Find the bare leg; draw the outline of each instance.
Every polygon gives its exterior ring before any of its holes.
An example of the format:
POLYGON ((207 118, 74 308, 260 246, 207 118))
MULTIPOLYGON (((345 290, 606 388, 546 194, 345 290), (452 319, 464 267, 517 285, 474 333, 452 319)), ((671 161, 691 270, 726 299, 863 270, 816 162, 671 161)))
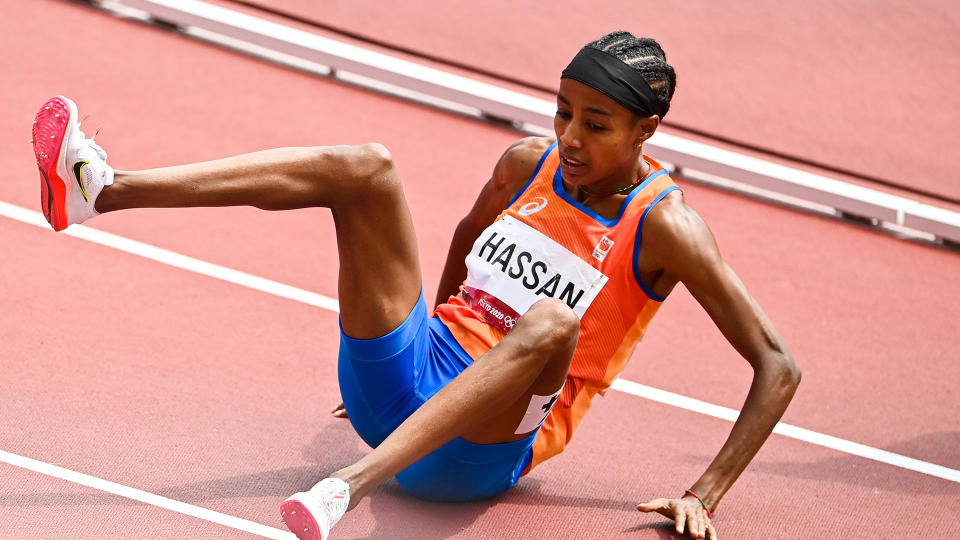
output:
POLYGON ((517 440, 527 435, 514 433, 528 405, 531 394, 550 395, 563 385, 577 341, 580 320, 562 301, 544 300, 536 304, 522 317, 503 341, 476 361, 411 415, 381 444, 356 463, 330 476, 345 480, 350 486, 350 508, 354 507, 363 496, 380 484, 452 439, 459 437, 482 444, 517 440))
POLYGON ((347 335, 360 339, 375 338, 387 334, 401 324, 419 298, 422 285, 416 237, 398 173, 387 150, 377 143, 353 147, 343 146, 312 148, 280 148, 202 163, 133 172, 115 171, 114 183, 103 190, 95 203, 100 213, 132 208, 239 206, 246 205, 269 210, 280 210, 318 206, 330 208, 335 221, 340 260, 339 294, 342 324, 347 335))
MULTIPOLYGON (((135 172, 116 171, 114 184, 102 191, 95 208, 101 212, 140 207, 168 207, 248 205, 270 210, 320 206, 331 208, 336 225, 341 267, 339 284, 344 331, 353 338, 366 339, 385 335, 401 324, 419 297, 421 282, 416 240, 400 182, 388 153, 380 144, 356 147, 292 148, 270 150, 211 162, 135 172)), ((532 394, 550 395, 563 385, 577 341, 580 321, 562 301, 545 300, 534 305, 499 345, 484 355, 403 422, 383 443, 355 464, 333 474, 351 484, 351 508, 371 489, 457 436, 478 443, 496 443, 520 439, 527 434, 514 434, 532 394)))

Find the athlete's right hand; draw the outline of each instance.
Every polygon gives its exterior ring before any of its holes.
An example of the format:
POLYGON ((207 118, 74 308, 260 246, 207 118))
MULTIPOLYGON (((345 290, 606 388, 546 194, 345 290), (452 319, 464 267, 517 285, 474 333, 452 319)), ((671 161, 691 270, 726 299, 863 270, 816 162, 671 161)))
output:
POLYGON ((343 403, 338 404, 331 412, 334 417, 339 418, 348 418, 348 416, 343 403))

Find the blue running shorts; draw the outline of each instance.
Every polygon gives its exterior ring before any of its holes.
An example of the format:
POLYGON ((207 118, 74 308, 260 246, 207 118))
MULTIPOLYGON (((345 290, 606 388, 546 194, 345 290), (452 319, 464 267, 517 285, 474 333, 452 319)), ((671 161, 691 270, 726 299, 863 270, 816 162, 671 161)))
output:
MULTIPOLYGON (((369 446, 376 447, 414 411, 473 362, 472 358, 462 349, 445 325, 438 318, 428 318, 423 293, 406 320, 396 329, 383 337, 367 340, 354 339, 344 334, 341 325, 341 341, 339 357, 339 381, 343 402, 354 429, 369 446)), ((531 460, 536 432, 521 440, 498 444, 476 444, 457 437, 398 474, 396 479, 404 489, 420 499, 448 502, 469 501, 492 497, 514 486, 531 460)))

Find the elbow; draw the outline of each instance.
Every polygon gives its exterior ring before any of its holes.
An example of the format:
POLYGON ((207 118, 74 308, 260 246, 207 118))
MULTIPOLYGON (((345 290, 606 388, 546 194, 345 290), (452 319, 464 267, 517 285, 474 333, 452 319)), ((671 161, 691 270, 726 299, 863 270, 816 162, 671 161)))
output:
POLYGON ((779 384, 784 391, 788 392, 792 395, 799 386, 802 376, 802 371, 788 352, 785 351, 777 363, 777 372, 779 384))
POLYGON ((754 365, 756 380, 763 380, 768 388, 778 394, 788 396, 792 396, 799 386, 802 376, 802 371, 787 350, 779 350, 774 354, 764 355, 760 363, 754 365))

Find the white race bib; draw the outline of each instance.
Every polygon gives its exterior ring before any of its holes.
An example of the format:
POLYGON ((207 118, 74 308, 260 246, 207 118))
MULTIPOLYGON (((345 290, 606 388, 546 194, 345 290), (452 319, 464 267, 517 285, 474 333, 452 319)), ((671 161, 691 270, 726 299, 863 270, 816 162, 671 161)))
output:
POLYGON ((523 314, 537 301, 550 297, 563 300, 581 319, 607 281, 608 277, 552 239, 528 225, 508 215, 488 227, 478 238, 466 259, 468 273, 464 289, 471 298, 471 306, 490 323, 505 332, 511 329, 519 316, 523 314))

